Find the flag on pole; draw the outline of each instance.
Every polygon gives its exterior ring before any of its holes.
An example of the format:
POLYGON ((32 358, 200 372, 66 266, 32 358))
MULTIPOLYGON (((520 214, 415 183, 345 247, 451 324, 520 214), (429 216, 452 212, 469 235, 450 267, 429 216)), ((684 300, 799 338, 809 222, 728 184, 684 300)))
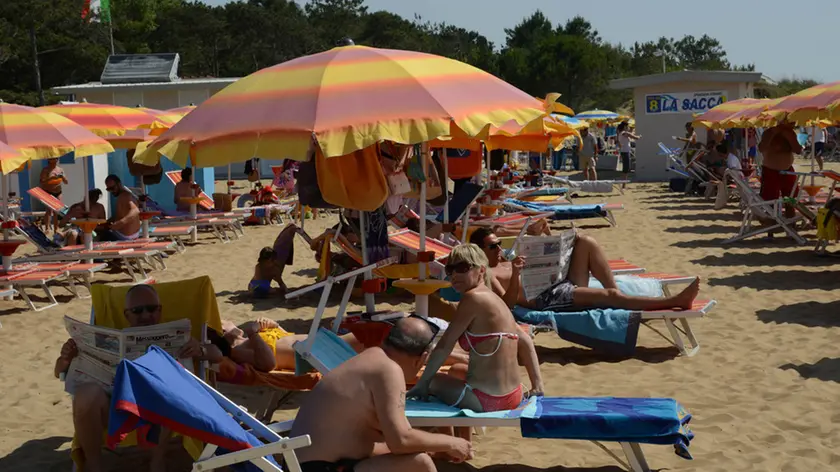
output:
POLYGON ((91 19, 94 14, 100 20, 107 23, 111 23, 110 0, 85 0, 82 12, 82 19, 91 19))

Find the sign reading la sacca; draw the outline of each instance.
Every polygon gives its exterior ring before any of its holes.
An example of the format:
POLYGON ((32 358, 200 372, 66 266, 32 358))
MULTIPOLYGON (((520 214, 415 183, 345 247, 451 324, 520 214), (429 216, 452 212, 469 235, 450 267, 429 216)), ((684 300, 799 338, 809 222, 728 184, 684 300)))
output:
POLYGON ((727 101, 726 91, 705 91, 703 92, 693 92, 662 94, 646 95, 645 100, 646 114, 701 113, 709 110, 727 101))

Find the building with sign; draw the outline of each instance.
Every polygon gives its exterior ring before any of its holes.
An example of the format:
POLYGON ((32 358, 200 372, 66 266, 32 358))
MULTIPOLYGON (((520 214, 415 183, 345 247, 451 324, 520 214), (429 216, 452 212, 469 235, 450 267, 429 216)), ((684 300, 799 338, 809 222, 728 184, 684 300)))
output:
MULTIPOLYGON (((681 71, 614 80, 609 83, 612 89, 632 89, 635 107, 636 133, 642 136, 636 147, 636 181, 663 181, 673 177, 667 170, 665 157, 660 154, 658 143, 662 142, 669 147, 677 147, 683 144, 674 140, 674 136, 684 137, 685 133, 684 125, 693 119, 694 115, 704 112, 728 100, 752 97, 754 84, 771 81, 758 72, 708 71, 681 71)), ((698 139, 705 143, 705 130, 697 129, 698 139)))

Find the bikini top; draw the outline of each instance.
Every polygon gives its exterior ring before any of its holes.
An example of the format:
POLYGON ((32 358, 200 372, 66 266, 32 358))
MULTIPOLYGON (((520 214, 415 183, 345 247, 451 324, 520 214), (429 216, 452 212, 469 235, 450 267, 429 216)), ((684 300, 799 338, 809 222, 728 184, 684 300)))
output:
POLYGON ((500 349, 503 339, 519 340, 518 334, 503 332, 480 334, 474 334, 468 331, 467 331, 459 338, 458 342, 462 349, 483 357, 488 357, 494 355, 500 349), (480 353, 475 350, 475 345, 484 341, 493 339, 494 338, 498 339, 496 347, 492 352, 485 354, 480 353))

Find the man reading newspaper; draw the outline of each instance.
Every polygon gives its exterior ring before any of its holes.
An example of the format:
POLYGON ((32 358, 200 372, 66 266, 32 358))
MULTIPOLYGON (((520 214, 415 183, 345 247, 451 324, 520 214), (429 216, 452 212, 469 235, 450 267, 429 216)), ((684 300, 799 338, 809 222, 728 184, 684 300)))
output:
POLYGON ((699 291, 699 278, 677 296, 658 298, 628 296, 619 291, 603 250, 592 237, 579 234, 573 230, 567 231, 558 236, 521 238, 517 246, 517 255, 512 261, 508 261, 499 239, 492 231, 486 228, 480 228, 471 235, 470 241, 483 249, 490 262, 493 290, 511 307, 518 305, 531 309, 547 311, 577 311, 594 308, 612 308, 632 310, 655 310, 677 308, 690 308, 699 291), (589 288, 590 274, 598 280, 604 288, 589 288))
MULTIPOLYGON (((182 359, 207 360, 218 362, 223 354, 213 345, 204 345, 189 337, 189 323, 185 322, 186 334, 181 335, 184 323, 175 322, 165 324, 175 326, 161 335, 159 330, 142 330, 137 328, 157 326, 161 320, 162 308, 157 292, 151 285, 135 285, 126 293, 124 314, 131 328, 122 332, 131 332, 131 336, 119 335, 119 330, 90 329, 85 332, 72 321, 67 323, 68 328, 80 343, 71 338, 62 346, 61 353, 55 364, 54 372, 56 377, 66 374, 68 384, 65 388, 73 394, 73 420, 76 437, 84 455, 84 471, 97 472, 102 470, 101 455, 104 433, 107 427, 111 385, 116 365, 122 357, 135 358, 140 356, 148 345, 163 339, 164 348, 176 357, 182 359), (76 368, 86 356, 90 362, 84 364, 84 368, 76 368)), ((165 445, 169 437, 169 431, 162 429, 159 439, 159 445, 152 451, 151 471, 165 471, 165 445)))

